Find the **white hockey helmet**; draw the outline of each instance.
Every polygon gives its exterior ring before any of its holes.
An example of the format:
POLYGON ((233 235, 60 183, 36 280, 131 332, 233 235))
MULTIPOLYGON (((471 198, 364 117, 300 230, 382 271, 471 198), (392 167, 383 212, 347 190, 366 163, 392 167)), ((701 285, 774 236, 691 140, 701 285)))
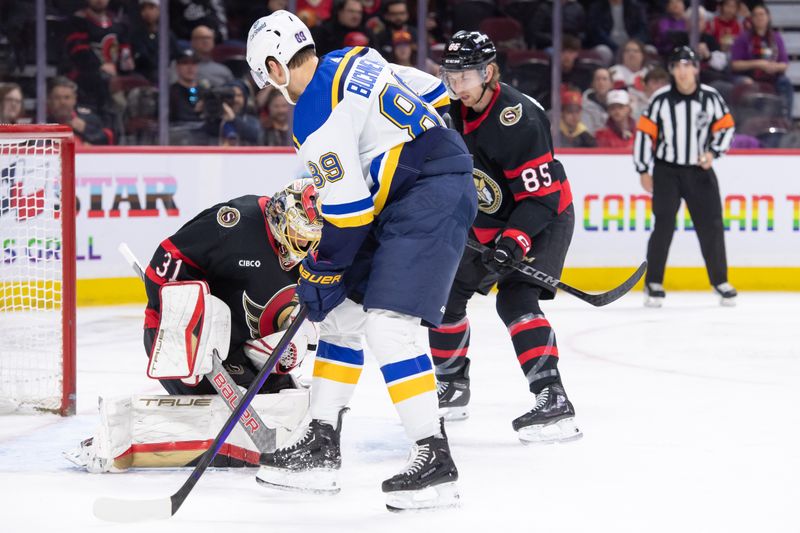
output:
POLYGON ((288 64, 295 54, 306 47, 315 45, 309 29, 296 15, 284 10, 279 10, 255 21, 251 27, 248 35, 246 59, 251 69, 251 73, 258 87, 263 89, 268 83, 280 91, 290 104, 295 104, 288 95, 287 89, 290 79, 288 64), (282 66, 286 79, 286 84, 279 85, 270 78, 267 70, 266 61, 268 57, 273 57, 282 66))

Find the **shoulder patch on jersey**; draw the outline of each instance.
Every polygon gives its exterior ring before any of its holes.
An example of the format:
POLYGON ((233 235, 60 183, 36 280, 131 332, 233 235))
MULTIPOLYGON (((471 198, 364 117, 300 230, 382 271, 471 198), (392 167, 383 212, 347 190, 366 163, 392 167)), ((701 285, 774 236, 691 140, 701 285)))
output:
POLYGON ((502 204, 502 192, 498 184, 485 173, 479 169, 473 168, 473 179, 478 195, 478 207, 480 211, 490 215, 496 213, 502 204))
POLYGON ((222 206, 217 213, 217 221, 221 227, 230 228, 238 224, 241 217, 239 210, 229 206, 222 206))
POLYGON ((522 104, 520 103, 514 106, 510 106, 505 108, 501 111, 499 116, 501 124, 507 126, 511 126, 517 123, 520 119, 522 115, 522 104))

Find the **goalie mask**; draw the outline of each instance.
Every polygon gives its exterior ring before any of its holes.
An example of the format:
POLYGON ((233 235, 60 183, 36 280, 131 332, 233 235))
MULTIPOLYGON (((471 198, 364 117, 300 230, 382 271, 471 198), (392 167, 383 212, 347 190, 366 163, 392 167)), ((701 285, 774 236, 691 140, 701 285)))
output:
POLYGON ((318 246, 322 230, 322 219, 319 208, 317 191, 313 184, 313 179, 297 179, 284 189, 278 192, 271 198, 266 207, 266 214, 269 227, 276 242, 280 258, 281 267, 288 271, 304 259, 308 253, 313 252, 318 246))

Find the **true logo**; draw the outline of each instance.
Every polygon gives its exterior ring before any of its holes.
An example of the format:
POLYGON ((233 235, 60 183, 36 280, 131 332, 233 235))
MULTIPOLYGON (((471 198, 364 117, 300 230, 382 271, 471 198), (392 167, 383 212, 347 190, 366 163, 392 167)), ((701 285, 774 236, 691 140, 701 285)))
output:
POLYGON ((239 222, 240 218, 240 212, 235 208, 227 206, 223 206, 218 210, 217 217, 217 222, 223 227, 230 228, 235 226, 239 222))
POLYGON ((502 110, 500 114, 500 123, 506 126, 511 126, 517 123, 520 119, 522 115, 522 107, 521 103, 515 106, 511 107, 507 107, 502 110))

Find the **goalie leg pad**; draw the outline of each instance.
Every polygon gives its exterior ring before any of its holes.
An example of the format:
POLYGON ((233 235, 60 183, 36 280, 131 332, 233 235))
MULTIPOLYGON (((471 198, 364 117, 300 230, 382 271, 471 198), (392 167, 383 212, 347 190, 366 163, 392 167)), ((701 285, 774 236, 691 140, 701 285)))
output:
MULTIPOLYGON (((170 468, 188 466, 207 450, 221 426, 231 413, 219 395, 170 396, 150 395, 101 399, 100 407, 101 423, 92 438, 84 441, 78 449, 64 454, 67 459, 91 472, 119 472, 131 468, 170 468)), ((293 433, 306 421, 309 404, 309 392, 304 389, 291 389, 275 394, 258 395, 251 404, 274 435, 275 446, 282 446, 289 441, 293 433)), ((220 451, 221 461, 215 461, 214 466, 258 466, 262 450, 258 450, 241 426, 237 425, 220 451)))

